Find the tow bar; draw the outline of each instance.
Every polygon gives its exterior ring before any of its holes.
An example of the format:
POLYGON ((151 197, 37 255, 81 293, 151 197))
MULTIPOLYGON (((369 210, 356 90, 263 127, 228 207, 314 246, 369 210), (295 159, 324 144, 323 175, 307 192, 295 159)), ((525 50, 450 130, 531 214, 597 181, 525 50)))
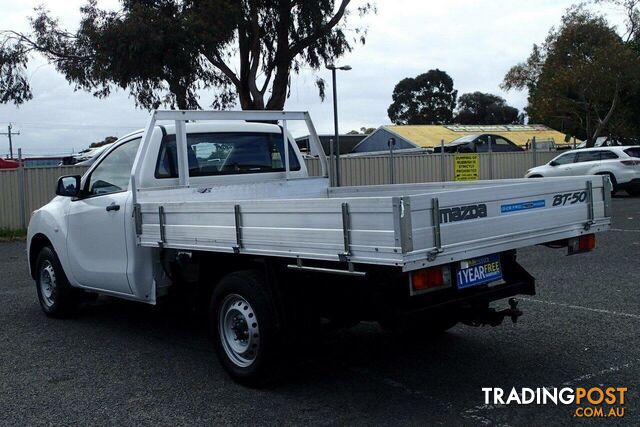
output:
POLYGON ((495 308, 486 307, 482 309, 468 309, 462 316, 461 322, 470 326, 481 326, 485 325, 496 326, 500 325, 503 321, 505 317, 510 317, 513 323, 517 323, 517 319, 524 313, 517 308, 518 300, 514 298, 508 299, 509 308, 497 311, 495 308))

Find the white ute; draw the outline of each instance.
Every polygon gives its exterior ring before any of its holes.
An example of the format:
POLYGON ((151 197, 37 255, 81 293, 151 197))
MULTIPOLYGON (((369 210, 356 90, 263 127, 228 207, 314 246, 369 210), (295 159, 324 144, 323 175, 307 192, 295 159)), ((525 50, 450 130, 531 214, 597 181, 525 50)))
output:
POLYGON ((444 331, 459 322, 471 325, 500 324, 505 316, 515 321, 521 313, 514 298, 503 311, 488 307, 490 302, 520 294, 535 294, 534 279, 516 262, 516 249, 537 244, 567 248, 570 254, 594 249, 595 234, 610 227, 610 183, 606 176, 592 176, 330 188, 326 161, 308 112, 263 112, 154 111, 145 129, 120 138, 81 176, 60 177, 54 200, 33 213, 28 232, 28 259, 42 308, 48 316, 65 317, 88 295, 99 293, 152 304, 164 298, 187 297, 206 312, 220 362, 235 380, 252 386, 271 381, 297 352, 295 345, 323 323, 346 327, 362 320, 375 321, 390 329, 414 334, 412 339, 444 331), (311 177, 286 125, 293 120, 304 121, 320 156, 323 176, 311 177))

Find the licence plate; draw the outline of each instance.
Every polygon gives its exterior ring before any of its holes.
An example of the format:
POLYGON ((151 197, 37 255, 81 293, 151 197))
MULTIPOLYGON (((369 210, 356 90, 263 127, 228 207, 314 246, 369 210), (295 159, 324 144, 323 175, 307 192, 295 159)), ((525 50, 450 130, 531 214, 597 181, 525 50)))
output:
POLYGON ((487 256, 461 261, 456 273, 458 289, 461 289, 480 285, 495 281, 502 279, 501 263, 499 253, 487 256))

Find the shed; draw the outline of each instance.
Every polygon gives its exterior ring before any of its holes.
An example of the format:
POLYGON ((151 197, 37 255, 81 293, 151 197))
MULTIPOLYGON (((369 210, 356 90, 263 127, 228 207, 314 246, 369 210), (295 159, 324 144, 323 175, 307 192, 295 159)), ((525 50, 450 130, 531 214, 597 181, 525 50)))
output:
POLYGON ((432 148, 440 145, 442 139, 446 143, 467 135, 489 133, 503 136, 520 146, 524 147, 535 137, 537 141, 552 141, 556 144, 563 144, 567 135, 543 125, 530 124, 532 125, 383 125, 377 129, 354 148, 353 152, 361 152, 384 151, 388 150, 388 139, 392 137, 396 139, 396 149, 411 148, 432 148))

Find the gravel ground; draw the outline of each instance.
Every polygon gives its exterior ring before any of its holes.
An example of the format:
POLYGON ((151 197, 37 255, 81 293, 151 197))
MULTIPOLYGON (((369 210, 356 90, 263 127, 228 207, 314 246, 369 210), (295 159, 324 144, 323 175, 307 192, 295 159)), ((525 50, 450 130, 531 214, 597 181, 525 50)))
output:
POLYGON ((32 281, 27 272, 24 242, 0 243, 0 424, 125 424, 195 425, 228 424, 502 424, 565 424, 586 420, 573 418, 574 405, 485 406, 481 387, 512 387, 615 386, 628 388, 624 418, 592 421, 640 425, 639 401, 640 369, 640 271, 640 198, 614 197, 613 231, 599 235, 597 251, 567 258, 564 251, 538 247, 519 251, 520 262, 537 278, 538 295, 521 299, 522 316, 516 325, 509 323, 496 328, 457 326, 443 337, 429 342, 404 342, 380 331, 374 324, 363 324, 347 331, 329 334, 312 354, 300 352, 301 364, 284 384, 267 390, 246 389, 233 383, 218 364, 201 322, 170 310, 104 298, 83 308, 76 317, 66 320, 47 319, 40 311, 32 281))

